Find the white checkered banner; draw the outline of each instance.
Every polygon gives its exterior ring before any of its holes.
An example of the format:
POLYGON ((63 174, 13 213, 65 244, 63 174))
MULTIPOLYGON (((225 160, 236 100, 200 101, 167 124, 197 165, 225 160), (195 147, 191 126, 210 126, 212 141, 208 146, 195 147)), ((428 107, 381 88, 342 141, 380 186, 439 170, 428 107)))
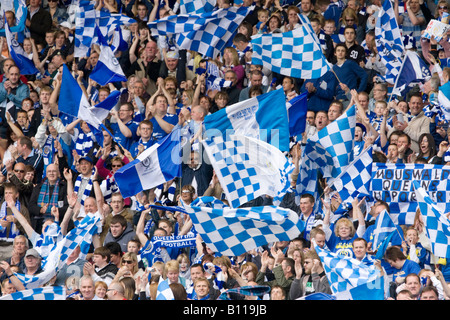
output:
POLYGON ((212 165, 231 207, 236 208, 262 195, 268 195, 274 198, 274 204, 279 204, 290 187, 291 181, 290 175, 294 169, 294 165, 288 161, 282 152, 275 147, 261 140, 251 137, 240 135, 230 135, 225 139, 220 135, 207 140, 202 141, 212 165))
POLYGON ((448 218, 440 211, 424 189, 424 188, 419 187, 419 182, 415 181, 413 183, 417 197, 422 218, 427 235, 430 240, 432 253, 438 257, 449 259, 450 257, 450 223, 448 218))
POLYGON ((435 202, 438 209, 442 212, 446 213, 450 212, 450 166, 427 164, 390 164, 373 162, 372 167, 372 194, 375 200, 383 200, 390 204, 390 213, 393 220, 396 224, 401 225, 405 224, 409 225, 413 224, 416 211, 418 207, 417 198, 413 186, 413 181, 419 182, 420 186, 427 191, 431 199, 435 202))
POLYGON ((198 52, 205 57, 215 58, 227 47, 232 45, 232 39, 236 33, 239 26, 246 16, 249 13, 254 9, 254 5, 250 7, 231 7, 227 9, 221 9, 200 14, 184 14, 174 15, 166 17, 147 24, 150 29, 153 36, 157 36, 176 35, 176 41, 179 48, 198 52))
POLYGON ((186 208, 193 222, 195 229, 210 249, 223 255, 228 256, 237 256, 256 248, 277 241, 288 241, 298 237, 304 229, 304 222, 300 220, 297 213, 289 209, 273 206, 253 207, 239 208, 237 209, 226 207, 221 208, 203 206, 199 206, 203 197, 199 197, 186 208))
POLYGON ((272 71, 280 74, 297 78, 308 79, 314 79, 319 78, 331 69, 319 45, 308 31, 307 26, 302 26, 291 31, 283 33, 274 33, 254 36, 251 41, 253 49, 252 62, 254 64, 262 65, 272 71))

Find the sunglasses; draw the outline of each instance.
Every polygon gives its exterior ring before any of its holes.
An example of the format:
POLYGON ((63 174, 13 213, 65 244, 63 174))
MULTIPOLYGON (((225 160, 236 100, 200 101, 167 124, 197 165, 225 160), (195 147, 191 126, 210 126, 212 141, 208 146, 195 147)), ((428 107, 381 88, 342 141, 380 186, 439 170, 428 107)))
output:
POLYGON ((124 260, 123 259, 122 264, 131 264, 134 262, 130 260, 124 260))
POLYGON ((440 6, 439 9, 447 10, 449 8, 446 6, 440 6))
POLYGON ((23 173, 26 171, 22 170, 14 170, 14 172, 19 173, 23 173))

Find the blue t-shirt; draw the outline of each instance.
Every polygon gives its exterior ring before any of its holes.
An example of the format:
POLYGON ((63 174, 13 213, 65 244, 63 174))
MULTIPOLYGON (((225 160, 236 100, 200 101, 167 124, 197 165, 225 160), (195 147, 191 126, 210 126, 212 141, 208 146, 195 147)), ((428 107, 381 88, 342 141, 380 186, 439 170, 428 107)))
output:
POLYGON ((136 141, 138 140, 137 131, 138 125, 140 125, 136 122, 132 120, 131 120, 125 124, 130 130, 132 134, 132 137, 128 138, 124 136, 120 130, 118 123, 111 123, 111 128, 113 131, 114 136, 114 140, 125 148, 125 149, 130 150, 131 145, 136 141))
MULTIPOLYGON (((151 121, 153 125, 153 133, 152 137, 156 142, 160 140, 166 136, 167 134, 160 126, 156 119, 152 117, 151 121)), ((175 125, 178 123, 178 116, 176 115, 167 113, 162 119, 170 124, 175 125)))
POLYGON ((145 150, 152 146, 155 143, 153 139, 150 139, 150 140, 146 142, 142 142, 140 138, 139 140, 133 143, 129 150, 134 159, 135 158, 136 158, 139 152, 138 147, 140 144, 144 145, 145 149, 145 150))
POLYGON ((359 237, 355 234, 351 239, 345 240, 338 237, 333 233, 330 237, 330 238, 326 243, 327 246, 330 250, 332 252, 349 257, 354 258, 355 258, 355 256, 353 250, 353 241, 359 237))
POLYGON ((402 268, 400 269, 393 268, 393 281, 395 281, 397 277, 403 277, 403 278, 412 273, 419 274, 420 270, 421 270, 420 266, 416 262, 409 260, 405 260, 405 263, 404 263, 402 268))

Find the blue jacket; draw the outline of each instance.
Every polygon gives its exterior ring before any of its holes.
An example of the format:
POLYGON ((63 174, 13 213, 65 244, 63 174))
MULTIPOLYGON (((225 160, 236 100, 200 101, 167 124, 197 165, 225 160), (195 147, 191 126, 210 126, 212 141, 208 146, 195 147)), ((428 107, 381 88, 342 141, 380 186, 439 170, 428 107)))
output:
MULTIPOLYGON (((21 109, 21 104, 23 99, 29 97, 29 87, 25 84, 23 82, 19 81, 19 86, 8 94, 4 86, 4 82, 8 79, 4 78, 2 83, 0 85, 0 103, 1 103, 7 99, 8 99, 13 102, 16 108, 17 109, 21 109)), ((13 117, 16 114, 14 113, 13 117)))
POLYGON ((334 99, 335 94, 338 83, 335 75, 330 71, 329 71, 321 77, 316 79, 309 79, 305 81, 301 88, 300 93, 307 92, 306 85, 307 83, 312 82, 314 86, 317 90, 313 93, 308 94, 307 100, 308 98, 307 106, 308 104, 308 109, 316 112, 322 110, 327 111, 331 103, 334 99))
MULTIPOLYGON (((355 89, 359 92, 366 90, 368 80, 368 76, 365 70, 358 65, 355 61, 347 59, 341 67, 336 64, 333 66, 333 70, 336 74, 341 83, 346 84, 350 90, 355 89)), ((348 100, 344 92, 339 85, 337 85, 336 96, 337 99, 341 99, 348 100)))

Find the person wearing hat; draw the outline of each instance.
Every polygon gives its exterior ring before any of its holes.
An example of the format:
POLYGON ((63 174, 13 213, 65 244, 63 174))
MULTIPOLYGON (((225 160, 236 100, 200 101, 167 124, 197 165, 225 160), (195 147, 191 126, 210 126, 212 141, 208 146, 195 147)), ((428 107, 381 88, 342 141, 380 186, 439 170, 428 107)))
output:
POLYGON ((355 132, 355 145, 353 151, 354 157, 355 157, 360 154, 363 150, 364 146, 365 143, 364 138, 367 132, 367 130, 364 124, 360 123, 356 123, 355 132))
POLYGON ((93 160, 87 156, 79 158, 77 168, 79 172, 78 176, 75 180, 73 189, 77 196, 77 201, 81 204, 81 208, 83 208, 85 200, 89 197, 94 196, 95 192, 93 188, 93 184, 95 179, 95 175, 93 171, 94 167, 93 160))
POLYGON ((41 261, 42 259, 40 255, 36 249, 32 248, 28 249, 25 255, 25 269, 23 270, 25 275, 32 276, 41 273, 43 270, 41 266, 41 261))
POLYGON ((195 78, 195 74, 187 68, 187 50, 172 50, 166 52, 164 56, 164 61, 161 65, 159 76, 164 79, 170 76, 174 76, 178 81, 180 83, 187 80, 192 80, 195 78))

